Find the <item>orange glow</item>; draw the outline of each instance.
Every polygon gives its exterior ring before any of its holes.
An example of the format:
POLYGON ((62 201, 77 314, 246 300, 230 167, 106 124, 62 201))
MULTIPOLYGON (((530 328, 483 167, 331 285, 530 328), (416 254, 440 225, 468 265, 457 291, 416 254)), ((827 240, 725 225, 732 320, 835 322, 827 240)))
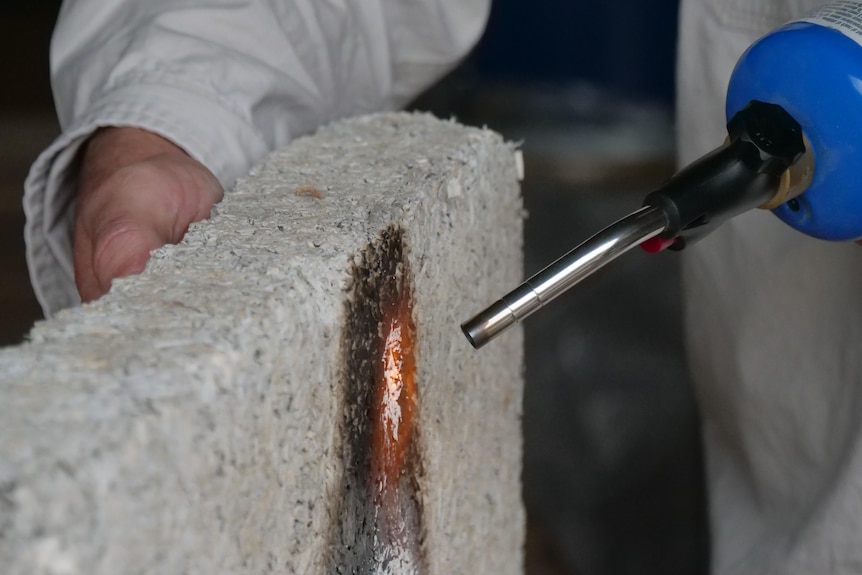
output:
POLYGON ((378 505, 386 508, 395 505, 401 477, 406 473, 408 449, 410 444, 416 400, 414 340, 415 330, 411 316, 410 302, 405 298, 385 307, 382 322, 383 338, 382 355, 377 372, 378 376, 375 386, 375 397, 372 410, 372 475, 378 505))

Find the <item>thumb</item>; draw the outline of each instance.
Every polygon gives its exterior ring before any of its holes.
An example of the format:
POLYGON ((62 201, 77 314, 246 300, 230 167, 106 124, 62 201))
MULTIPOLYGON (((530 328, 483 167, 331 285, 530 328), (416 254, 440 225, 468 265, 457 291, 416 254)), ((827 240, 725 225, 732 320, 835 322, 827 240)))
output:
POLYGON ((150 252, 169 242, 154 229, 144 224, 121 221, 114 221, 102 227, 95 237, 85 233, 76 234, 75 243, 75 275, 77 287, 83 301, 90 301, 98 298, 109 290, 113 279, 139 273, 143 270, 149 257, 150 252))

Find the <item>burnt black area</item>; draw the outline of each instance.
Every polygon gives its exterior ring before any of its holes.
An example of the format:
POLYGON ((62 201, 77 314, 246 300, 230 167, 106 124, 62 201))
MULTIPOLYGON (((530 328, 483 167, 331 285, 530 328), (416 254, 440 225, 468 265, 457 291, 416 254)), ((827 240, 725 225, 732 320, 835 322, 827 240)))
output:
MULTIPOLYGON (((345 326, 342 344, 342 383, 344 387, 344 403, 340 425, 340 454, 344 469, 339 490, 334 495, 333 522, 329 572, 341 574, 365 574, 377 572, 391 559, 381 549, 375 504, 372 497, 374 487, 371 469, 372 429, 372 409, 384 345, 382 323, 385 306, 396 305, 403 298, 412 296, 411 274, 405 257, 404 234, 400 228, 390 227, 383 231, 360 255, 350 268, 351 285, 347 289, 345 301, 345 326)), ((407 468, 399 487, 399 496, 406 511, 408 527, 418 540, 423 532, 421 508, 417 495, 421 466, 418 434, 415 425, 408 448, 407 468)), ((421 539, 412 552, 419 552, 417 573, 425 572, 421 539)))

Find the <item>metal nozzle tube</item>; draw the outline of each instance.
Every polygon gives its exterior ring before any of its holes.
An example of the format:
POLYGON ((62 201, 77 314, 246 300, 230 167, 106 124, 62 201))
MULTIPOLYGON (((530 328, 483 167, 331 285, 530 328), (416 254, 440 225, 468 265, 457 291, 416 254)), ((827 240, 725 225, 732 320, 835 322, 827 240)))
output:
POLYGON ((474 348, 480 348, 513 324, 524 319, 593 273, 632 248, 662 233, 669 224, 666 215, 658 208, 647 206, 627 216, 596 234, 532 277, 499 300, 463 324, 461 329, 474 348))

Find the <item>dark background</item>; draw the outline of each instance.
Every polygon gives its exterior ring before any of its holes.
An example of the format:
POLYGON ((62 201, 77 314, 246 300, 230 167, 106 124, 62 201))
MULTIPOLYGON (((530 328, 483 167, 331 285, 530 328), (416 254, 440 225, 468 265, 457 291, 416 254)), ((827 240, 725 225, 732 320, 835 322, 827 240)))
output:
POLYGON ((24 179, 30 164, 42 148, 48 145, 57 131, 48 77, 48 44, 59 1, 42 1, 6 0, 0 3, 0 98, 0 275, 0 345, 7 345, 20 340, 41 312, 30 287, 24 260, 22 196, 24 179))
MULTIPOLYGON (((705 573, 708 553, 698 422, 683 360, 677 259, 674 254, 647 255, 632 252, 527 322, 524 493, 529 515, 527 573, 593 575, 705 573)), ((526 274, 532 274, 594 232, 639 206, 642 195, 672 172, 674 152, 672 119, 677 0, 542 0, 495 0, 487 32, 473 54, 451 75, 413 105, 477 125, 486 125, 523 144, 527 170, 523 196, 530 215, 526 227, 526 274)), ((24 262, 22 189, 28 166, 57 133, 48 78, 48 44, 59 1, 8 1, 0 2, 0 197, 0 346, 20 342, 40 313, 31 290, 24 262)), ((513 286, 500 286, 501 295, 513 286)))

